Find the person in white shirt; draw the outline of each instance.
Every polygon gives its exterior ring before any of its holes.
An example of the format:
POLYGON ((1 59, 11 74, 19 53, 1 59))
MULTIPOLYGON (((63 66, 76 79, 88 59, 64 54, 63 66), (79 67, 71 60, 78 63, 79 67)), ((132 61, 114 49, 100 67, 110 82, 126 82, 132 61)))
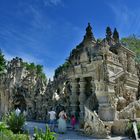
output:
POLYGON ((55 126, 56 114, 55 110, 54 112, 53 110, 53 108, 51 112, 50 110, 48 113, 50 117, 50 130, 52 131, 56 131, 54 130, 55 126))
POLYGON ((16 116, 19 116, 21 112, 22 111, 18 108, 15 110, 16 116))

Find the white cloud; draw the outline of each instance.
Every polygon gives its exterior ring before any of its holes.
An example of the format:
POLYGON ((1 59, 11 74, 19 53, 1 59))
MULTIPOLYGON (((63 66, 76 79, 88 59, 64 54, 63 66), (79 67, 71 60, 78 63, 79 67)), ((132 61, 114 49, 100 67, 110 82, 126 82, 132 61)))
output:
POLYGON ((5 52, 3 52, 4 54, 5 59, 9 61, 10 60, 12 60, 12 58, 16 57, 5 52))
POLYGON ((10 61, 11 60, 15 57, 19 57, 23 59, 23 61, 25 61, 30 63, 34 62, 33 63, 37 64, 41 64, 43 61, 43 60, 36 58, 33 56, 28 54, 22 53, 18 53, 12 54, 8 53, 5 51, 3 51, 4 55, 5 55, 5 59, 10 61))
POLYGON ((128 32, 132 33, 133 32, 134 34, 138 34, 140 30, 140 23, 139 25, 140 17, 140 9, 130 9, 126 4, 120 3, 109 3, 108 6, 110 7, 114 14, 114 17, 116 21, 118 27, 120 31, 121 32, 125 34, 125 32, 128 33, 128 32))
POLYGON ((53 80, 54 72, 55 69, 46 67, 44 67, 44 72, 46 75, 48 80, 50 78, 52 80, 53 80))
POLYGON ((63 5, 62 0, 43 0, 43 1, 46 7, 47 6, 52 6, 63 5))

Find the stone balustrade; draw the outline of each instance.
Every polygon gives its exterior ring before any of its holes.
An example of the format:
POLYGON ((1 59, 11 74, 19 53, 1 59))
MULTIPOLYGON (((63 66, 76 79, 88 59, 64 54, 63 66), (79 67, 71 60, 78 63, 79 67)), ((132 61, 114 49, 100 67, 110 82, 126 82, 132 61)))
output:
POLYGON ((107 126, 104 125, 103 120, 102 122, 95 111, 93 111, 93 112, 86 107, 85 108, 85 127, 84 125, 85 134, 94 136, 100 138, 106 138, 108 135, 107 126))
POLYGON ((107 60, 115 63, 117 64, 121 63, 119 61, 119 57, 116 55, 112 53, 113 54, 110 54, 107 58, 107 60))

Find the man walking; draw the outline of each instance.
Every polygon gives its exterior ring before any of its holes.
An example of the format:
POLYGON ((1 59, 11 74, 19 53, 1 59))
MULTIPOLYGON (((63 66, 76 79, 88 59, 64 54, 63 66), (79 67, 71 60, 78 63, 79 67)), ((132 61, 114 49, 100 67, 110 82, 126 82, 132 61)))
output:
POLYGON ((54 130, 55 126, 56 114, 57 113, 53 110, 55 109, 50 109, 52 110, 48 112, 50 119, 50 130, 52 131, 56 131, 54 130))

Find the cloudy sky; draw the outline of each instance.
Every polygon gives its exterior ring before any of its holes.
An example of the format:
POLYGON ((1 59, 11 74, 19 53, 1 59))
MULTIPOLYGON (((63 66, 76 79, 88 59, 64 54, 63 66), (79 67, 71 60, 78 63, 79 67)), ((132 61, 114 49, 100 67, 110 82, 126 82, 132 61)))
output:
POLYGON ((6 59, 10 59, 17 56, 23 58, 25 61, 32 62, 43 65, 44 67, 44 71, 47 75, 47 77, 52 77, 54 71, 59 65, 63 64, 65 60, 69 55, 70 50, 80 43, 85 33, 85 29, 89 21, 92 25, 95 38, 103 38, 105 35, 105 30, 106 26, 110 26, 113 30, 115 26, 119 32, 121 37, 128 36, 133 34, 140 35, 140 0, 0 0, 0 47, 5 55, 6 59))

